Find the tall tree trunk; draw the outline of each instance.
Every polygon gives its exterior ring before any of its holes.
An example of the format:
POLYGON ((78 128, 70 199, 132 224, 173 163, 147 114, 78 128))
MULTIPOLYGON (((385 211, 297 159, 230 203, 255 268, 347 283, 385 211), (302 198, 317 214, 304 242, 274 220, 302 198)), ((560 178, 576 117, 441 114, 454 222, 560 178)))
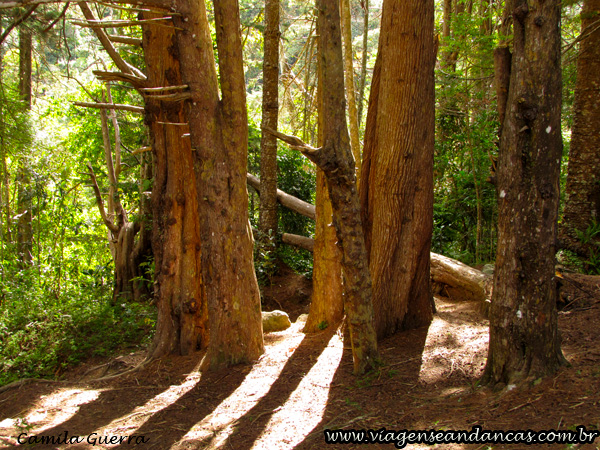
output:
POLYGON ((355 168, 352 156, 345 115, 344 77, 340 21, 339 0, 317 0, 320 49, 319 54, 322 71, 323 121, 323 145, 317 150, 303 143, 297 138, 284 135, 271 130, 314 162, 325 173, 333 211, 333 224, 337 232, 338 242, 342 250, 342 266, 344 277, 344 305, 351 338, 355 374, 361 374, 378 363, 377 341, 373 325, 372 291, 360 214, 360 205, 355 182, 355 168))
MULTIPOLYGON (((158 307, 157 330, 150 354, 150 358, 172 353, 185 355, 207 347, 209 339, 207 302, 202 279, 200 224, 192 148, 189 137, 185 136, 189 131, 184 104, 176 102, 162 102, 147 94, 146 99, 146 122, 150 130, 154 169, 154 181, 152 189, 152 245, 155 263, 155 297, 158 307)), ((143 43, 149 86, 153 88, 179 86, 183 84, 179 61, 179 52, 174 29, 149 23, 143 26, 143 43)), ((157 14, 144 13, 144 18, 151 19, 161 16, 157 14)), ((139 239, 145 239, 142 231, 139 239)))
MULTIPOLYGON (((27 267, 32 263, 33 257, 33 232, 32 219, 33 193, 31 187, 31 171, 29 162, 27 156, 21 155, 19 163, 18 172, 16 176, 17 190, 17 213, 18 217, 17 228, 17 248, 21 267, 27 267)), ((19 91, 24 111, 29 111, 31 108, 32 92, 32 33, 22 25, 19 29, 19 91)), ((23 153, 29 153, 30 149, 22 149, 23 153)))
POLYGON ((180 0, 174 5, 179 15, 175 16, 174 23, 181 31, 176 32, 183 82, 190 87, 191 100, 186 103, 196 176, 202 257, 202 275, 208 302, 210 322, 209 348, 203 366, 212 368, 255 360, 264 351, 259 291, 253 264, 253 243, 248 217, 248 197, 246 185, 247 145, 248 134, 245 89, 238 3, 234 0, 216 0, 214 4, 217 45, 222 99, 220 99, 210 30, 204 3, 180 0))
MULTIPOLYGON (((276 130, 278 122, 279 41, 280 37, 279 24, 279 0, 266 0, 265 7, 264 51, 263 68, 262 125, 276 130)), ((259 222, 259 230, 262 234, 261 238, 266 243, 273 241, 277 231, 278 220, 277 207, 277 138, 269 133, 263 133, 261 139, 260 177, 261 178, 260 193, 259 222)))
POLYGON ((398 331, 430 324, 432 317, 432 297, 429 277, 433 206, 434 91, 434 72, 435 52, 433 36, 434 1, 415 0, 400 2, 385 0, 383 7, 380 45, 376 64, 367 121, 361 188, 362 215, 373 283, 373 298, 377 336, 382 338, 398 331))
POLYGON ((497 184, 499 205, 498 242, 493 294, 490 313, 490 334, 489 351, 483 380, 490 384, 513 383, 554 373, 563 360, 559 340, 556 305, 557 289, 554 276, 559 189, 559 175, 562 146, 561 128, 560 3, 541 0, 516 0, 513 11, 514 23, 513 55, 507 109, 500 144, 497 184))
POLYGON ((361 62, 361 69, 358 92, 358 110, 357 112, 359 129, 362 122, 362 118, 364 101, 364 94, 366 81, 367 65, 368 54, 367 56, 368 44, 369 18, 369 0, 362 0, 361 3, 363 11, 363 34, 361 62))
POLYGON ((562 225, 560 232, 561 241, 565 247, 585 257, 597 257, 600 253, 597 247, 599 243, 598 237, 590 235, 598 230, 597 225, 600 221, 600 66, 600 0, 585 0, 581 14, 582 27, 580 48, 577 63, 577 78, 573 110, 574 118, 569 155, 566 189, 567 194, 562 225), (596 224, 596 229, 591 232, 587 228, 592 229, 596 224))
MULTIPOLYGON (((317 332, 327 327, 336 325, 344 318, 344 303, 343 296, 344 290, 342 276, 342 255, 337 243, 337 234, 335 229, 331 226, 333 213, 325 176, 322 170, 317 167, 315 210, 316 214, 315 231, 315 240, 313 252, 313 293, 308 317, 303 331, 307 333, 317 332)), ((318 146, 323 145, 323 133, 326 119, 323 108, 323 68, 319 58, 318 65, 317 99, 318 117, 318 146)), ((322 43, 320 38, 317 42, 318 54, 322 54, 322 43)), ((321 23, 317 22, 317 35, 321 23)))
POLYGON ((358 114, 356 104, 356 100, 354 80, 351 21, 350 0, 340 0, 341 9, 344 65, 344 73, 346 92, 348 107, 348 120, 349 126, 351 147, 355 162, 356 170, 357 186, 360 182, 361 158, 359 135, 358 114))

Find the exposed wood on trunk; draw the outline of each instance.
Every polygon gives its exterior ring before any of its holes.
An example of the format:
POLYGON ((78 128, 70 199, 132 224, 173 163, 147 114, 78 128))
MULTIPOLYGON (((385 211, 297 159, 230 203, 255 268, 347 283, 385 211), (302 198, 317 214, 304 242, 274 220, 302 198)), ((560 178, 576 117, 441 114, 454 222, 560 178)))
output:
MULTIPOLYGON (((316 174, 316 205, 315 244, 313 248, 313 292, 308 317, 303 330, 306 334, 320 331, 329 326, 336 326, 344 317, 342 266, 342 257, 340 249, 337 244, 337 232, 331 225, 332 221, 332 207, 323 171, 317 167, 316 174)), ((322 61, 319 57, 317 64, 317 111, 318 117, 317 144, 322 145, 326 118, 323 107, 323 70, 322 61)), ((322 54, 323 42, 317 38, 317 53, 322 54)), ((316 30, 318 36, 322 23, 317 20, 316 30)))
MULTIPOLYGON (((154 297, 158 307, 157 329, 149 355, 150 359, 170 354, 190 354, 197 350, 206 348, 209 340, 207 301, 203 285, 198 205, 192 149, 189 139, 181 136, 189 131, 188 127, 169 124, 187 122, 184 103, 162 103, 151 97, 146 97, 145 120, 150 130, 152 154, 154 165, 154 179, 152 191, 152 245, 155 263, 155 288, 154 297)), ((148 73, 148 89, 178 87, 183 85, 174 30, 157 26, 151 22, 145 22, 143 29, 144 56, 148 73)), ((151 18, 157 14, 144 12, 142 17, 151 18)))
POLYGON ((259 292, 253 264, 253 244, 248 218, 248 199, 246 181, 248 127, 238 4, 235 0, 222 0, 214 4, 216 35, 220 74, 219 80, 216 73, 212 39, 204 2, 192 2, 180 0, 172 2, 179 15, 174 17, 174 24, 185 31, 176 33, 183 83, 190 85, 192 99, 185 104, 193 151, 200 224, 203 280, 208 301, 210 324, 209 348, 202 366, 213 368, 253 361, 264 352, 259 292), (221 88, 221 98, 219 98, 219 81, 221 88))
MULTIPOLYGON (((309 218, 315 220, 316 216, 315 211, 315 206, 284 192, 284 191, 277 189, 277 199, 281 204, 283 206, 309 218)), ((255 176, 247 172, 247 183, 255 189, 260 195, 260 189, 261 181, 255 176)))

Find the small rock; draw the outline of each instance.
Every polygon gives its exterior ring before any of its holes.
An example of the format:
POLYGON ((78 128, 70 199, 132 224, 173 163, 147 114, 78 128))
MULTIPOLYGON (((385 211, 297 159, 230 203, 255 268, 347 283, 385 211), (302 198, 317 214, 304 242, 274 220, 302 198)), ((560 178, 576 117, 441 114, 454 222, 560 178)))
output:
POLYGON ((270 312, 262 312, 263 333, 278 331, 283 331, 291 326, 291 322, 287 313, 279 310, 275 310, 270 312))
POLYGON ((306 322, 308 318, 308 314, 302 314, 298 316, 296 320, 296 323, 306 323, 306 322))

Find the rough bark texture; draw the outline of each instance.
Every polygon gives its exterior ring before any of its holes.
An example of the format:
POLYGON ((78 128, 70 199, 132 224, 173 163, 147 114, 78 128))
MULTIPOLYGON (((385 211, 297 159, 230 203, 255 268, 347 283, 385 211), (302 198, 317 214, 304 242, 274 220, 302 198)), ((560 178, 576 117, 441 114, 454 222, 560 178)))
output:
MULTIPOLYGON (((364 93, 366 81, 367 65, 368 53, 367 55, 368 45, 369 15, 369 0, 364 0, 361 2, 363 9, 363 36, 362 45, 361 68, 358 92, 358 97, 357 104, 358 102, 357 112, 359 129, 362 121, 364 98, 364 93)), ((362 166, 362 159, 361 164, 362 166)))
MULTIPOLYGON (((264 51, 263 70, 262 125, 277 130, 278 118, 279 45, 280 34, 279 27, 279 0, 265 0, 265 9, 264 51)), ((260 174, 262 182, 260 186, 259 229, 266 236, 275 236, 277 232, 278 219, 277 208, 277 138, 270 133, 262 133, 261 144, 260 174)))
POLYGON ((255 360, 264 351, 259 291, 253 264, 253 244, 248 218, 248 198, 246 184, 247 130, 246 102, 238 5, 235 0, 215 0, 215 23, 220 72, 221 100, 219 94, 212 41, 204 3, 180 0, 174 3, 178 14, 174 19, 175 25, 183 30, 176 32, 183 82, 190 87, 191 100, 186 103, 194 161, 199 212, 203 279, 208 301, 210 324, 210 340, 204 366, 212 368, 255 360))
POLYGON ((429 257, 432 228, 433 198, 434 92, 434 69, 435 53, 433 35, 433 0, 397 2, 386 0, 383 7, 380 43, 371 93, 363 155, 363 178, 361 184, 362 215, 373 283, 373 298, 377 336, 382 338, 398 331, 430 324, 432 317, 432 300, 429 272, 430 266, 429 257))
POLYGON ((554 275, 559 188, 559 172, 562 149, 561 126, 561 78, 560 55, 560 3, 541 0, 517 0, 514 6, 514 45, 509 93, 505 120, 500 145, 497 185, 499 206, 498 247, 494 279, 494 288, 490 313, 490 338, 488 358, 483 380, 492 385, 513 383, 554 373, 563 360, 558 336, 556 302, 557 291, 554 275))
MULTIPOLYGON (((154 297, 158 307, 157 330, 149 357, 158 357, 172 353, 185 355, 208 346, 208 309, 202 279, 201 252, 198 203, 195 183, 194 162, 190 140, 183 135, 189 132, 189 127, 183 124, 187 121, 183 104, 176 102, 163 102, 146 97, 146 122, 150 130, 154 172, 152 195, 153 234, 152 240, 155 262, 155 288, 154 297)), ((143 28, 143 42, 149 87, 165 87, 182 85, 175 33, 173 29, 146 23, 143 28)), ((144 17, 150 18, 159 16, 145 13, 144 17)))
MULTIPOLYGON (((317 332, 328 326, 333 326, 337 324, 343 319, 344 311, 342 272, 342 257, 340 249, 337 245, 337 237, 336 230, 331 226, 332 220, 332 208, 324 173, 317 167, 315 209, 316 214, 315 233, 315 243, 313 249, 313 293, 308 317, 303 331, 307 333, 317 332)), ((317 93, 318 125, 318 145, 323 145, 323 135, 325 124, 325 117, 323 107, 323 68, 320 58, 318 63, 318 89, 317 93)), ((322 54, 322 41, 317 39, 318 54, 322 54)), ((317 25, 317 35, 321 25, 318 20, 317 25)))
POLYGON ((582 38, 577 63, 577 81, 573 109, 574 121, 571 138, 566 189, 567 194, 560 236, 563 246, 585 257, 597 257, 599 253, 597 240, 592 240, 588 228, 600 223, 600 72, 600 0, 585 0, 581 14, 582 30, 582 38))
POLYGON ((322 82, 323 114, 325 118, 323 130, 323 145, 319 151, 307 154, 323 171, 326 177, 333 211, 333 222, 342 252, 342 265, 344 276, 345 292, 344 306, 350 331, 353 352, 354 372, 359 374, 376 365, 378 358, 376 337, 373 325, 372 292, 360 214, 360 205, 355 182, 355 171, 345 119, 344 79, 339 6, 338 0, 317 0, 320 45, 320 61, 323 75, 322 82))

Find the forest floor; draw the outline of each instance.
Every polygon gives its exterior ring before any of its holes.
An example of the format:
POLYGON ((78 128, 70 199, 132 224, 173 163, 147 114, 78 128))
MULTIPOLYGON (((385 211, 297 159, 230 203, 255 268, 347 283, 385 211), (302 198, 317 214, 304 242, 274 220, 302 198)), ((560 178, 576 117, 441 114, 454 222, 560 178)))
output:
MULTIPOLYGON (((379 343, 384 365, 377 371, 358 379, 352 375, 351 353, 339 330, 327 330, 314 335, 304 335, 298 315, 307 312, 311 283, 287 270, 263 290, 267 309, 285 309, 296 322, 287 331, 265 334, 266 353, 253 365, 239 366, 218 372, 197 373, 199 356, 167 358, 113 379, 93 380, 100 376, 137 365, 145 356, 139 352, 107 360, 93 360, 64 375, 62 382, 35 382, 0 393, 0 448, 15 448, 17 436, 78 437, 84 442, 65 445, 34 445, 40 449, 128 448, 151 449, 271 449, 393 449, 394 444, 345 444, 325 445, 324 429, 419 430, 471 430, 476 424, 487 430, 574 430, 580 424, 591 430, 600 430, 600 277, 573 276, 561 287, 562 305, 572 304, 558 314, 564 354, 570 363, 553 376, 527 385, 495 391, 478 385, 487 354, 488 324, 478 303, 436 297, 437 313, 430 327, 399 334, 379 343), (132 439, 115 445, 99 444, 99 436, 128 436, 132 439)), ((599 437, 593 444, 579 445, 467 444, 410 445, 406 448, 477 449, 527 448, 600 449, 599 437)))

